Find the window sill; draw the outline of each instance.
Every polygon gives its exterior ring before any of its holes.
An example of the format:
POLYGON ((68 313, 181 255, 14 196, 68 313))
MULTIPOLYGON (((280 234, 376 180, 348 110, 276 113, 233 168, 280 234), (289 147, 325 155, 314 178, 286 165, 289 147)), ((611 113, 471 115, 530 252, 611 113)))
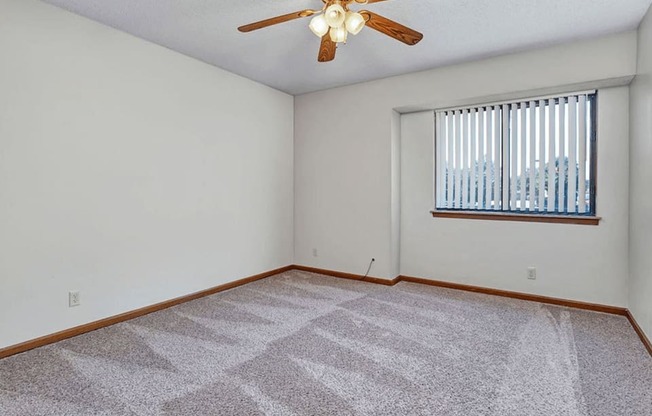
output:
POLYGON ((601 220, 601 217, 587 216, 548 215, 517 214, 515 213, 472 212, 444 211, 439 210, 435 211, 431 211, 433 217, 438 218, 464 219, 479 220, 504 221, 543 223, 586 225, 597 226, 601 220))

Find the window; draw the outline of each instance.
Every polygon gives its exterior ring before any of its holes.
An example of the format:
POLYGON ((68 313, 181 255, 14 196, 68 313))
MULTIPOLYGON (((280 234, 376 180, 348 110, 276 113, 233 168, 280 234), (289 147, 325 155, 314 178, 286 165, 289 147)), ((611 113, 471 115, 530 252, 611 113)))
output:
POLYGON ((436 111, 435 182, 436 211, 473 211, 518 214, 566 216, 595 216, 596 140, 596 104, 597 92, 592 92, 467 108, 436 111))

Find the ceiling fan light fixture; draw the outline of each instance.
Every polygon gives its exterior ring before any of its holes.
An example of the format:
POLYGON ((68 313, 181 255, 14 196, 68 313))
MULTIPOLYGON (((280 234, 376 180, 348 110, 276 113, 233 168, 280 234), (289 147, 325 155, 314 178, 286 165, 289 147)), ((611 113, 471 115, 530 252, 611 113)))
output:
POLYGON ((362 4, 371 4, 385 1, 387 0, 322 0, 323 5, 321 9, 306 9, 273 17, 238 27, 239 31, 245 33, 261 29, 302 18, 310 17, 309 29, 319 37, 321 42, 317 58, 318 62, 329 62, 334 60, 339 44, 346 43, 349 34, 358 34, 365 27, 369 27, 409 46, 415 45, 422 40, 423 35, 415 30, 368 10, 356 11, 348 9, 353 3, 362 4))
POLYGON ((346 12, 344 8, 339 4, 333 4, 326 8, 324 15, 327 23, 331 28, 338 28, 342 26, 345 20, 346 16, 346 12))
POLYGON ((364 27, 366 23, 364 17, 360 13, 354 12, 347 12, 346 15, 345 25, 348 32, 356 36, 364 27))
POLYGON ((340 27, 331 28, 330 31, 330 37, 333 42, 338 43, 345 43, 347 39, 347 35, 348 33, 345 27, 344 26, 340 26, 340 27))
POLYGON ((314 17, 311 21, 309 27, 314 34, 320 38, 327 34, 330 28, 323 14, 321 14, 314 17))

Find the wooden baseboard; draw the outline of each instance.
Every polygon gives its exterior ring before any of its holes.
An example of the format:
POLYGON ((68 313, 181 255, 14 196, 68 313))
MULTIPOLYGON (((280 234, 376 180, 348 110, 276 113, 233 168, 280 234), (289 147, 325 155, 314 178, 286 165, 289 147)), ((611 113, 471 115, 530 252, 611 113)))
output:
POLYGON ((398 277, 392 280, 361 275, 316 268, 298 265, 291 266, 293 269, 308 272, 324 275, 340 278, 360 281, 388 286, 392 286, 399 282, 398 277))
POLYGON ((36 348, 61 341, 76 336, 158 311, 234 288, 278 274, 291 270, 295 267, 293 266, 287 266, 231 282, 201 291, 120 314, 82 325, 11 346, 0 349, 0 359, 36 348))
POLYGON ((361 281, 389 286, 393 286, 402 281, 459 290, 530 301, 588 310, 618 315, 623 316, 627 316, 628 310, 625 308, 584 302, 523 293, 455 283, 408 276, 400 275, 393 279, 388 279, 372 277, 366 277, 362 275, 348 273, 299 265, 293 265, 292 269, 335 277, 361 281))
POLYGON ((626 316, 648 351, 652 356, 652 344, 640 327, 629 310, 625 308, 549 297, 461 284, 401 275, 393 279, 386 279, 297 265, 291 265, 221 285, 205 290, 124 313, 31 340, 26 342, 0 349, 0 359, 53 343, 102 328, 175 306, 184 303, 224 291, 291 270, 298 270, 340 278, 390 286, 394 286, 401 281, 498 296, 587 310, 626 316))
POLYGON ((399 276, 399 281, 403 281, 459 290, 485 294, 536 302, 561 306, 594 311, 622 316, 626 316, 628 312, 626 308, 591 303, 544 296, 482 287, 455 283, 427 279, 407 276, 399 276))
POLYGON ((386 279, 371 277, 366 277, 359 275, 297 265, 293 265, 293 269, 341 278, 385 285, 392 286, 400 282, 408 282, 452 289, 517 299, 555 305, 616 315, 627 317, 629 321, 645 346, 652 356, 652 344, 627 308, 592 303, 523 293, 455 283, 401 275, 393 279, 386 279))
POLYGON ((643 331, 631 312, 631 311, 627 310, 627 317, 629 321, 643 343, 652 357, 652 343, 643 331))

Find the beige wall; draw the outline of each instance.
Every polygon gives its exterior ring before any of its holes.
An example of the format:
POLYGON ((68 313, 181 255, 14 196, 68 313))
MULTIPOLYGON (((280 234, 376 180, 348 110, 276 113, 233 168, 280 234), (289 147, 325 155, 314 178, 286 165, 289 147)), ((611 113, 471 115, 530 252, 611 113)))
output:
POLYGON ((408 114, 402 116, 401 179, 401 262, 403 274, 461 283, 619 306, 627 306, 628 247, 628 159, 629 99, 628 86, 598 90, 598 163, 599 167, 597 213, 602 219, 599 226, 467 220, 433 218, 428 212, 433 208, 434 134, 434 112, 408 114), (537 280, 527 280, 527 267, 537 267, 537 280))
POLYGON ((293 142, 293 97, 34 0, 0 0, 0 237, 0 348, 36 337, 292 263, 293 249, 293 142), (68 309, 68 290, 81 290, 82 306, 68 309))
POLYGON ((630 295, 630 309, 648 337, 652 340, 652 192, 650 191, 652 182, 652 19, 652 9, 649 10, 639 29, 638 44, 638 74, 631 86, 631 162, 630 185, 630 263, 631 274, 630 295))
MULTIPOLYGON (((400 166, 403 173, 410 168, 410 161, 403 158, 400 164, 393 162, 393 109, 430 108, 492 98, 509 98, 547 91, 559 91, 592 85, 606 85, 618 78, 623 85, 635 74, 636 50, 636 32, 631 32, 594 40, 564 45, 298 96, 295 100, 295 263, 354 273, 364 273, 371 257, 377 258, 370 275, 394 278, 395 264, 400 263, 401 273, 625 306, 626 300, 627 270, 626 247, 617 247, 606 240, 615 237, 626 246, 627 242, 621 231, 611 233, 618 224, 627 223, 627 209, 620 206, 595 230, 572 230, 570 243, 553 245, 544 254, 564 265, 573 265, 565 275, 560 267, 548 268, 541 261, 540 279, 532 286, 525 286, 525 261, 517 259, 523 249, 511 257, 500 254, 504 248, 495 245, 485 246, 487 258, 519 260, 510 266, 473 269, 461 264, 457 269, 431 261, 443 256, 436 228, 445 226, 428 216, 431 205, 419 206, 419 219, 405 212, 406 180, 398 187, 403 198, 400 208, 400 250, 395 247, 396 191, 394 166, 400 166), (574 255, 568 248, 596 235, 600 240, 595 248, 617 250, 607 254, 614 264, 608 268, 574 265, 574 255), (604 289, 596 290, 586 282, 597 285, 607 282, 604 289), (430 235, 420 241, 414 233, 418 231, 430 235), (424 244, 418 251, 408 241, 424 244), (313 256, 312 248, 317 248, 318 256, 313 256)), ((560 233, 556 225, 527 226, 514 224, 490 225, 462 221, 445 225, 451 232, 452 245, 463 251, 466 244, 473 244, 473 229, 485 228, 492 233, 502 230, 516 233, 515 241, 523 242, 532 236, 532 227, 544 235, 560 233)), ((626 198, 627 151, 619 153, 619 163, 626 163, 617 172, 615 183, 604 192, 603 198, 626 198)), ((618 117, 610 133, 610 144, 621 139, 627 145, 627 123, 626 108, 618 108, 618 117)), ((620 91, 612 93, 614 104, 627 106, 627 92, 620 91)), ((432 199, 432 194, 422 190, 415 198, 432 199)), ((430 181, 433 174, 426 169, 422 173, 430 181)), ((433 153, 424 153, 419 157, 430 158, 433 153)))
POLYGON ((652 121, 650 12, 638 33, 638 75, 630 91, 618 86, 636 73, 637 33, 633 32, 391 78, 293 97, 33 0, 0 0, 0 246, 0 347, 292 263, 362 274, 373 256, 376 260, 370 275, 392 278, 398 273, 621 306, 630 306, 648 333, 652 333, 650 241, 649 194, 652 121), (402 112, 506 98, 600 86, 600 165, 598 214, 605 218, 599 227, 432 219, 432 112, 397 115, 402 112), (82 307, 67 308, 68 290, 81 290, 82 307), (535 282, 525 279, 525 268, 536 265, 540 276, 535 282), (630 126, 632 133, 631 153, 627 151, 630 126))

